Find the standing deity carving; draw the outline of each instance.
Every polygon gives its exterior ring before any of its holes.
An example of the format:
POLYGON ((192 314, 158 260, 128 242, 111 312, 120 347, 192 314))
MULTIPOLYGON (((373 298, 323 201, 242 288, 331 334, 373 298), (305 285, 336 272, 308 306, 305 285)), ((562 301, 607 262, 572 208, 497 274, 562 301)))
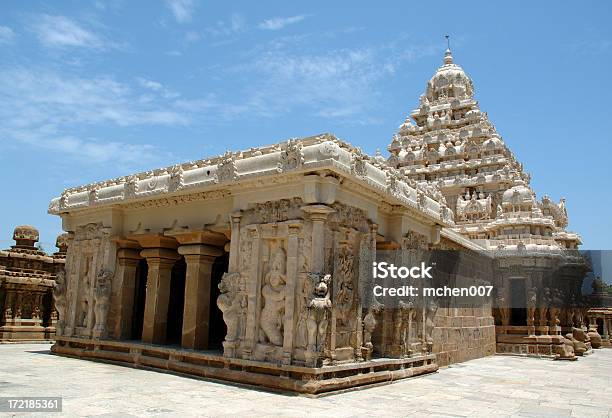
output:
POLYGON ((528 290, 527 295, 526 307, 527 313, 527 326, 533 326, 535 322, 535 315, 537 303, 537 287, 533 287, 528 290))
POLYGON ((97 336, 103 336, 106 330, 106 320, 110 307, 111 285, 112 285, 111 281, 113 273, 107 270, 101 269, 96 278, 96 286, 94 290, 94 301, 95 331, 97 336))
POLYGON ((337 317, 340 322, 344 325, 348 325, 351 320, 351 315, 354 298, 354 285, 353 281, 354 271, 354 258, 352 248, 348 245, 346 245, 341 247, 338 260, 339 265, 338 272, 338 292, 335 298, 337 317))
POLYGON ((364 338, 364 343, 365 353, 364 357, 366 360, 370 360, 372 355, 373 349, 372 336, 377 326, 378 322, 376 317, 381 313, 383 309, 383 305, 377 302, 378 301, 373 301, 373 303, 368 309, 368 311, 363 320, 364 338))
POLYGON ((55 308, 58 313, 58 321, 56 325, 56 335, 62 336, 65 325, 66 303, 66 293, 65 272, 62 270, 58 272, 53 289, 53 295, 55 308))
POLYGON ((308 318, 307 322, 308 338, 308 351, 314 351, 321 352, 324 347, 326 336, 327 327, 329 322, 329 315, 332 305, 329 292, 329 288, 331 281, 331 275, 326 273, 321 279, 319 275, 312 275, 311 278, 318 281, 314 287, 314 297, 308 302, 308 318))
POLYGON ((262 333, 260 337, 260 342, 264 343, 267 341, 273 345, 279 346, 283 346, 283 321, 285 306, 286 266, 286 256, 283 249, 279 248, 271 255, 270 267, 264 278, 264 284, 262 288, 262 294, 264 306, 261 312, 260 322, 262 333))

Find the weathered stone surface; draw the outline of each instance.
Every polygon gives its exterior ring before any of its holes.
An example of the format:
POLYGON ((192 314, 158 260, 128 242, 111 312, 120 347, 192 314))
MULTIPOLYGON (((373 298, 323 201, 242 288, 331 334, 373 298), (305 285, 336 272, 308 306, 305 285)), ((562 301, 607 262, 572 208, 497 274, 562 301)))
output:
POLYGON ((64 262, 69 239, 66 235, 59 236, 57 240, 58 252, 50 256, 35 246, 39 239, 39 234, 35 227, 27 225, 15 227, 13 238, 17 244, 8 249, 0 252, 0 342, 12 342, 53 340, 57 325, 61 328, 66 301, 64 277, 64 262), (58 298, 54 305, 53 295, 58 298), (59 283, 54 282, 56 278, 60 279, 59 283), (58 323, 58 311, 60 317, 58 323))

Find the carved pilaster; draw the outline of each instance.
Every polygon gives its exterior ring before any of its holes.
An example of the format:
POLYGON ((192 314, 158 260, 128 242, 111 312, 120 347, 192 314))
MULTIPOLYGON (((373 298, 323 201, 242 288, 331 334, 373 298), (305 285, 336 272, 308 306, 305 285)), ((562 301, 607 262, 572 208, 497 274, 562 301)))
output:
POLYGON ((335 212, 334 208, 324 205, 310 205, 302 207, 302 210, 307 213, 312 221, 312 251, 311 270, 315 273, 324 273, 325 263, 325 223, 329 215, 335 212))
POLYGON ((285 314, 283 320, 284 325, 283 346, 283 364, 290 364, 292 356, 294 336, 294 329, 295 323, 294 319, 295 305, 295 298, 298 268, 299 250, 299 235, 301 228, 301 223, 290 223, 288 226, 287 251, 286 277, 285 294, 285 314))

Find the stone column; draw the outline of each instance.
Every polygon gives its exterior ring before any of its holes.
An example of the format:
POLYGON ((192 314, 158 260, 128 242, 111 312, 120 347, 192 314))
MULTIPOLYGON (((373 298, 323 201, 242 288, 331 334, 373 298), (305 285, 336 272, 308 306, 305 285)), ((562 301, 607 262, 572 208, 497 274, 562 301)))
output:
POLYGON ((139 250, 132 248, 120 248, 117 253, 117 268, 115 277, 116 283, 113 292, 111 306, 109 316, 109 321, 115 321, 110 328, 115 338, 120 339, 129 339, 131 332, 135 288, 136 270, 139 262, 141 258, 139 250))
POLYGON ((238 271, 239 265, 238 267, 240 256, 239 252, 240 250, 240 220, 243 214, 239 211, 233 213, 230 215, 231 227, 231 236, 229 254, 228 272, 234 272, 238 271))
POLYGON ((329 214, 330 214, 336 211, 327 205, 310 205, 302 207, 303 212, 308 213, 312 222, 312 261, 311 265, 313 273, 324 273, 325 265, 325 222, 329 214))
POLYGON ((164 248, 148 248, 140 252, 141 256, 146 258, 148 266, 144 319, 142 337, 142 342, 157 344, 164 344, 166 339, 167 327, 167 320, 170 291, 171 269, 179 257, 176 251, 164 248))
POLYGON ((208 349, 208 343, 211 280, 212 267, 216 258, 224 253, 221 249, 207 245, 190 244, 192 245, 182 245, 178 248, 178 252, 185 257, 186 265, 185 293, 183 317, 182 347, 190 349, 208 349))

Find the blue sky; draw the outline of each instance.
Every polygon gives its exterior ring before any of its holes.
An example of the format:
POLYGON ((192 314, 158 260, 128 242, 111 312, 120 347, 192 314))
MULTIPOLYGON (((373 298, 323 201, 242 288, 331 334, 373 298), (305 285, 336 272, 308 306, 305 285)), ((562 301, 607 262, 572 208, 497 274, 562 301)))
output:
POLYGON ((376 148, 385 149, 398 125, 415 106, 434 70, 440 65, 445 45, 444 34, 451 33, 454 58, 474 80, 478 101, 532 177, 532 185, 540 198, 545 192, 556 200, 566 196, 572 230, 582 234, 585 249, 612 248, 612 194, 610 190, 612 155, 610 70, 612 62, 611 6, 609 2, 461 2, 389 2, 367 3, 334 1, 280 2, 171 0, 165 1, 4 1, 0 6, 0 171, 3 181, 0 233, 0 246, 9 247, 14 226, 26 223, 39 227, 44 248, 52 251, 55 235, 61 231, 60 219, 46 214, 48 202, 64 188, 249 147, 277 142, 288 138, 330 132, 373 154, 376 148))

